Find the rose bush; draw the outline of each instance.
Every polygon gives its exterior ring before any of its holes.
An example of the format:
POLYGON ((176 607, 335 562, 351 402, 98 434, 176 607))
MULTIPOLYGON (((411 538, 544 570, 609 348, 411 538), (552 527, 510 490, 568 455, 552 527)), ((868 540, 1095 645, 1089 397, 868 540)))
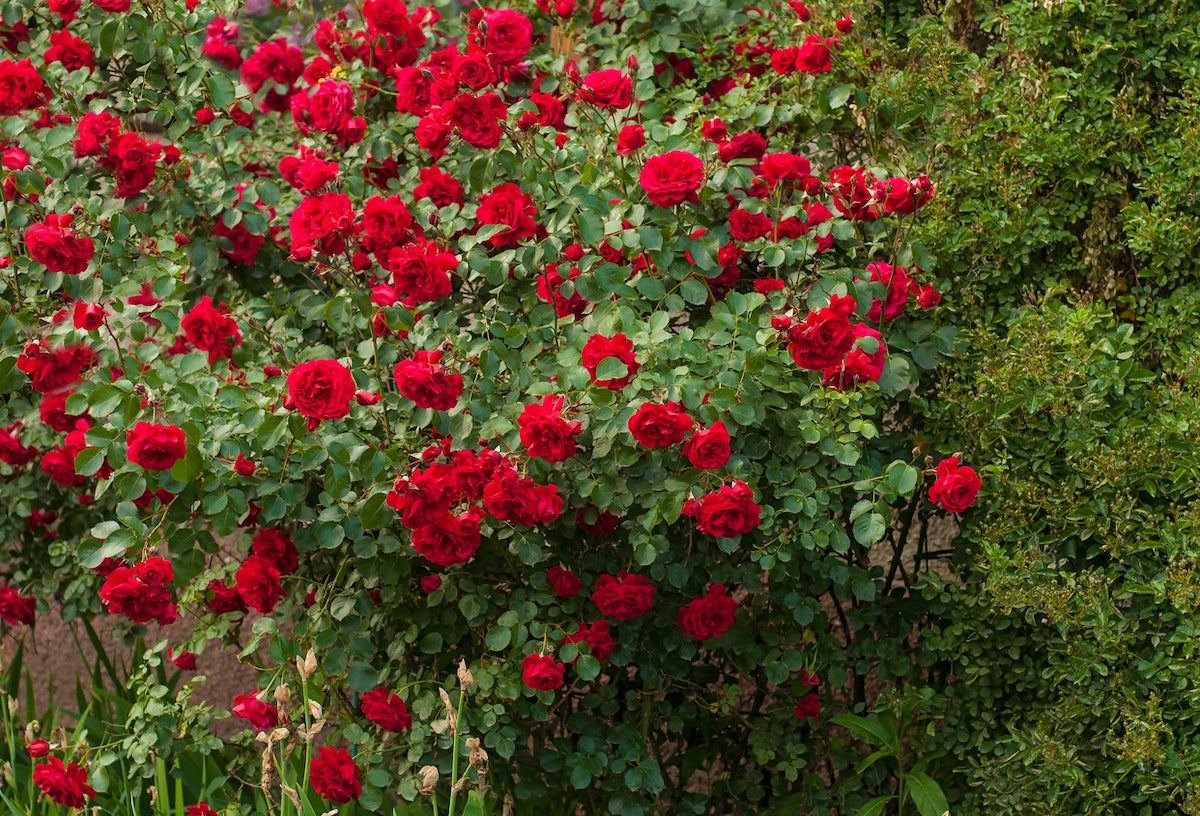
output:
MULTIPOLYGON (((0 100, 5 146, 28 157, 3 164, 4 226, 0 280, 9 309, 0 320, 0 493, 13 510, 0 523, 3 621, 25 626, 32 601, 56 600, 65 618, 120 615, 137 637, 149 621, 190 623, 175 653, 231 649, 261 668, 260 685, 229 702, 254 731, 229 740, 229 785, 204 797, 237 810, 262 795, 289 814, 299 796, 386 810, 390 802, 487 783, 529 812, 828 812, 855 808, 892 784, 885 773, 842 773, 863 747, 821 721, 824 712, 867 706, 867 678, 900 679, 917 671, 912 660, 877 645, 906 643, 922 613, 901 588, 903 537, 918 506, 931 514, 922 472, 946 511, 958 512, 979 487, 965 473, 935 475, 901 422, 914 387, 950 350, 953 333, 924 312, 938 292, 931 254, 907 234, 933 190, 918 174, 878 170, 848 102, 865 103, 870 54, 831 13, 725 5, 597 3, 590 8, 473 8, 462 16, 380 0, 323 18, 285 5, 237 19, 174 0, 41 9, 90 47, 93 60, 63 56, 66 41, 6 10, 0 100), (285 759, 300 745, 308 761, 285 781, 285 759)), ((142 705, 114 740, 80 754, 99 799, 119 783, 141 796, 154 761, 221 748, 185 697, 168 708, 142 705)))

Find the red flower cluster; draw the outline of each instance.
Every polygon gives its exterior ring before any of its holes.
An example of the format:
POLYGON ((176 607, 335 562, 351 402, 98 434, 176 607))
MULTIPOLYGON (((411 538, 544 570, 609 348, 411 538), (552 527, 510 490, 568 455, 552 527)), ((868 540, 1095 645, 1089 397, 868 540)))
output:
POLYGON ((83 808, 88 798, 95 796, 95 791, 87 782, 87 774, 84 768, 73 762, 65 764, 59 757, 48 757, 46 761, 35 766, 33 773, 33 780, 40 790, 55 803, 70 808, 83 808))
POLYGON ((829 306, 809 313, 802 323, 792 326, 788 331, 789 349, 796 364, 802 368, 824 371, 824 384, 841 389, 849 388, 859 381, 877 381, 882 374, 886 361, 887 349, 878 331, 863 323, 851 324, 850 317, 858 306, 853 297, 833 295, 829 306))
POLYGON ((36 605, 34 599, 21 596, 18 590, 11 587, 6 583, 0 583, 0 620, 10 625, 27 625, 33 623, 35 615, 36 605))
POLYGON ((476 212, 476 220, 479 225, 504 225, 508 227, 490 236, 487 240, 491 246, 499 248, 515 246, 521 241, 534 236, 538 230, 538 225, 535 219, 537 211, 532 198, 516 184, 508 183, 501 185, 486 195, 482 197, 476 212))
POLYGON ((151 557, 131 567, 121 566, 109 574, 100 591, 100 599, 110 613, 123 615, 135 623, 144 623, 154 619, 159 625, 167 625, 178 619, 178 607, 173 603, 170 585, 174 578, 173 568, 168 560, 158 557, 151 557))
POLYGON ((576 632, 566 635, 563 640, 563 644, 574 643, 582 643, 587 645, 591 655, 601 661, 607 660, 615 648, 615 642, 611 635, 609 621, 601 619, 594 622, 590 625, 586 625, 581 622, 578 626, 576 632))
POLYGON ((198 349, 207 352, 210 365, 220 358, 230 358, 233 348, 241 343, 241 333, 236 321, 224 311, 224 303, 220 309, 214 307, 209 296, 204 296, 182 319, 181 326, 189 343, 198 349))
POLYGON ((42 264, 51 272, 58 272, 69 275, 77 275, 85 271, 94 255, 94 243, 90 237, 78 235, 71 227, 74 215, 52 215, 26 228, 24 234, 25 242, 31 258, 42 264))
POLYGON ((624 334, 619 333, 611 337, 595 334, 589 337, 582 350, 582 364, 589 374, 593 384, 613 390, 621 390, 635 377, 640 365, 635 356, 632 344, 624 334), (615 359, 626 367, 626 372, 623 376, 599 379, 597 374, 600 363, 609 358, 615 359))

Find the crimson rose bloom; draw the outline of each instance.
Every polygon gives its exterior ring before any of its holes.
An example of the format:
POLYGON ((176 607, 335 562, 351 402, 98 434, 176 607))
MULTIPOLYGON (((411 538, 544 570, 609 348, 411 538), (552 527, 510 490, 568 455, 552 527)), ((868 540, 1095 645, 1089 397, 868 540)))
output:
POLYGON ((790 328, 788 335, 790 352, 796 364, 802 368, 813 370, 819 370, 839 363, 852 346, 855 338, 854 330, 849 321, 849 317, 857 307, 854 297, 833 295, 829 306, 809 313, 803 322, 790 328))
POLYGON ((907 303, 913 280, 907 268, 898 266, 894 267, 884 262, 873 262, 866 267, 866 271, 870 273, 869 281, 882 283, 887 289, 886 302, 882 302, 877 298, 873 298, 871 306, 867 313, 867 320, 873 324, 879 324, 881 317, 885 321, 892 321, 902 314, 907 303))
MULTIPOLYGON (((10 424, 7 428, 0 427, 0 461, 15 467, 21 467, 27 464, 37 457, 38 451, 36 447, 23 445, 17 433, 20 427, 20 422, 10 424)), ((67 430, 73 426, 73 421, 79 417, 70 417, 70 423, 65 427, 57 427, 56 430, 67 430)), ((65 406, 65 395, 62 401, 65 406)), ((46 421, 44 415, 42 421, 46 421)))
POLYGON ((413 529, 412 542, 414 549, 435 565, 447 567, 465 563, 473 557, 481 544, 480 523, 481 510, 474 508, 456 516, 444 511, 432 520, 413 529))
POLYGON ((863 381, 875 382, 880 379, 886 363, 887 348, 878 331, 863 323, 851 327, 855 343, 842 362, 828 367, 824 371, 823 384, 841 390, 846 390, 854 387, 856 383, 863 381), (874 341, 874 350, 867 352, 858 341, 866 337, 869 342, 874 341))
POLYGON ((697 201, 699 191, 703 185, 705 178, 703 162, 700 158, 687 151, 672 151, 648 159, 639 175, 639 181, 649 200, 654 204, 665 207, 672 207, 687 201, 697 201))
POLYGON ((321 420, 342 418, 349 415, 355 391, 354 379, 349 369, 336 360, 324 359, 301 363, 290 372, 287 379, 287 397, 285 407, 292 408, 308 419, 309 428, 314 429, 321 420))
POLYGON ((720 584, 711 586, 705 596, 698 596, 691 602, 680 610, 678 622, 679 627, 692 638, 696 640, 704 640, 721 637, 734 623, 737 604, 727 593, 726 587, 720 584))
POLYGON ((565 665, 548 655, 531 654, 524 659, 522 665, 522 680, 529 688, 543 691, 562 688, 565 665))
POLYGON ((751 531, 757 527, 761 519, 761 510, 750 487, 740 480, 734 480, 731 485, 722 486, 719 490, 703 496, 690 510, 696 517, 698 530, 703 533, 723 538, 735 538, 751 531))
POLYGON ((981 481, 974 468, 959 465, 959 459, 957 455, 941 461, 936 468, 937 477, 929 492, 930 500, 941 505, 946 510, 953 513, 960 513, 972 506, 981 487, 981 481))
POLYGON ((9 625, 31 624, 34 620, 36 605, 34 599, 22 597, 16 589, 10 588, 6 582, 0 585, 0 619, 9 625))
POLYGON ((51 98, 51 92, 30 59, 15 61, 5 59, 0 61, 0 116, 7 117, 44 104, 51 98))
POLYGON ((608 621, 601 619, 588 626, 580 623, 575 633, 564 636, 563 643, 586 643, 592 656, 601 661, 607 660, 615 648, 615 642, 610 633, 608 621))
POLYGON ((270 528, 265 528, 258 531, 252 539, 251 551, 252 555, 262 557, 268 561, 283 575, 290 574, 298 568, 298 555, 296 547, 293 541, 281 531, 270 528))
POLYGON ((728 461, 731 455, 731 440, 723 421, 717 420, 709 428, 695 432, 684 445, 683 452, 692 466, 698 469, 717 469, 723 467, 728 461))
POLYGON ((182 318, 180 326, 184 330, 187 341, 200 350, 208 352, 210 366, 219 358, 229 358, 233 348, 241 343, 240 330, 235 320, 225 313, 224 309, 214 308, 210 296, 205 296, 182 318))
POLYGON ((581 589, 581 581, 574 573, 560 566, 555 565, 549 568, 547 576, 549 582, 558 596, 565 599, 575 597, 581 589))
POLYGON ((591 72, 584 78, 582 86, 577 92, 577 99, 590 103, 598 107, 620 109, 628 108, 633 103, 633 83, 631 77, 619 69, 606 69, 591 72))
POLYGON ((50 748, 49 743, 44 739, 35 739, 28 743, 27 748, 27 752, 31 758, 36 759, 44 757, 48 755, 50 748))
POLYGON ((521 440, 531 457, 542 458, 549 462, 563 462, 576 454, 575 437, 581 432, 582 421, 566 421, 561 415, 565 400, 562 396, 544 395, 540 403, 527 405, 518 419, 521 440))
POLYGON ((125 433, 128 447, 127 456, 129 461, 147 470, 158 471, 168 470, 178 461, 186 456, 187 446, 186 433, 177 426, 139 422, 125 433))
POLYGON ((26 228, 24 235, 26 245, 30 255, 34 260, 45 265, 48 271, 72 275, 77 275, 85 271, 94 254, 94 243, 90 237, 81 237, 70 227, 74 215, 48 215, 43 222, 35 223, 26 228))
POLYGON ((831 68, 830 52, 825 39, 816 34, 809 34, 799 48, 795 64, 797 70, 814 75, 829 72, 831 68))
POLYGON ((479 225, 505 225, 509 227, 487 238, 488 243, 495 247, 505 247, 516 246, 520 241, 534 236, 538 230, 535 218, 537 211, 532 198, 516 184, 508 183, 499 186, 490 193, 482 197, 476 213, 476 219, 479 225))
POLYGON ((416 404, 418 408, 429 408, 433 410, 449 410, 455 406, 463 390, 463 379, 461 374, 449 374, 440 363, 443 354, 439 351, 417 351, 412 360, 403 360, 395 366, 394 376, 401 393, 416 404))
POLYGON ((379 687, 362 695, 361 700, 362 712, 367 719, 381 728, 385 732, 398 733, 408 730, 412 724, 412 718, 402 698, 383 687, 379 687))
POLYGON ((238 568, 235 579, 236 591, 249 606, 264 614, 272 612, 278 603, 282 592, 280 582, 280 572, 270 560, 258 555, 251 555, 238 568))
POLYGON ((457 97, 450 106, 453 123, 457 128, 461 137, 471 146, 482 149, 494 149, 499 145, 503 132, 499 123, 507 117, 507 107, 496 93, 488 93, 477 97, 470 94, 463 94, 457 97))
POLYGON ((632 343, 622 332, 610 338, 600 334, 592 335, 586 342, 582 350, 582 364, 589 374, 593 384, 613 390, 618 390, 626 386, 636 374, 640 366, 634 355, 632 343), (615 358, 627 366, 627 371, 624 377, 601 380, 597 378, 597 369, 603 360, 610 357, 615 358))
POLYGON ((233 698, 231 711, 233 715, 247 720, 256 730, 265 731, 276 727, 280 723, 278 709, 273 705, 260 700, 257 693, 249 695, 245 694, 237 695, 233 698))
POLYGON ((592 595, 592 599, 601 613, 622 621, 634 618, 650 610, 652 606, 655 589, 647 577, 640 575, 633 575, 623 571, 617 577, 607 574, 600 575, 592 595))
POLYGON ((641 406, 629 419, 628 426, 631 433, 637 442, 646 448, 667 447, 682 442, 693 426, 693 419, 686 414, 679 403, 667 402, 666 404, 648 403, 641 406))
POLYGON ((532 47, 533 26, 527 16, 521 12, 513 9, 494 9, 486 12, 484 19, 486 33, 482 45, 485 52, 501 65, 512 66, 520 62, 532 47))
POLYGON ((319 749, 317 756, 312 758, 310 764, 310 781, 314 790, 325 800, 338 803, 346 803, 358 798, 361 794, 360 770, 349 753, 344 749, 325 746, 319 749))
POLYGON ((75 763, 64 764, 59 757, 49 757, 46 762, 37 764, 33 772, 33 781, 46 796, 59 805, 72 808, 81 808, 85 805, 86 799, 95 795, 95 790, 87 784, 87 774, 84 768, 75 763))
POLYGON ((644 128, 638 124, 631 124, 623 127, 618 135, 617 142, 617 151, 618 155, 630 155, 645 145, 644 128))
POLYGON ((100 599, 109 612, 127 617, 134 623, 145 623, 152 619, 164 626, 178 619, 178 608, 172 601, 169 585, 173 580, 173 569, 170 561, 157 557, 152 557, 132 567, 121 566, 110 573, 100 591, 100 599))
POLYGON ((394 287, 402 299, 411 306, 425 302, 436 301, 451 294, 453 288, 450 275, 457 269, 459 262, 456 256, 433 243, 416 242, 393 248, 380 263, 392 274, 394 287))

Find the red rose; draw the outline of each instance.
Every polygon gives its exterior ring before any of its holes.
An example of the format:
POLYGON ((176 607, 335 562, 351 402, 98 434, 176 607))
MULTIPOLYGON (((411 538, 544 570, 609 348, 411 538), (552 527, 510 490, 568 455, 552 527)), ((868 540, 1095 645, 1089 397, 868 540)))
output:
POLYGON ((247 720, 256 730, 265 731, 278 727, 280 721, 278 709, 273 705, 260 700, 257 692, 250 695, 245 694, 237 695, 233 698, 231 711, 233 715, 247 720))
POLYGON ((275 529, 265 528, 258 531, 252 539, 251 552, 253 556, 258 556, 268 561, 283 575, 292 574, 298 567, 298 554, 295 543, 283 533, 275 529))
POLYGON ((237 474, 244 477, 252 476, 256 471, 256 465, 243 454, 238 454, 234 464, 234 469, 237 474))
POLYGON ((790 153, 773 153, 763 155, 756 170, 757 174, 768 188, 774 188, 780 181, 801 181, 810 176, 811 168, 809 160, 801 156, 790 153))
POLYGON ((38 107, 48 102, 52 94, 31 60, 11 61, 13 60, 0 60, 0 116, 12 116, 25 110, 38 107))
POLYGON ((478 97, 468 94, 459 95, 450 105, 452 121, 463 140, 474 147, 482 149, 493 149, 499 145, 503 132, 499 123, 507 117, 507 106, 495 93, 488 93, 478 97))
POLYGON ((853 220, 860 221, 872 221, 878 218, 879 213, 871 191, 867 185, 866 177, 863 170, 846 165, 843 165, 830 170, 830 180, 827 186, 832 195, 835 206, 842 214, 853 220))
POLYGON ((564 297, 562 291, 564 283, 568 280, 573 281, 581 274, 578 267, 572 267, 567 280, 562 277, 557 263, 551 262, 537 278, 537 294, 539 299, 545 302, 554 302, 556 317, 580 319, 591 304, 574 290, 569 297, 564 297))
POLYGON ((288 375, 286 407, 292 408, 307 419, 311 430, 322 420, 342 418, 349 415, 356 388, 351 371, 337 360, 321 359, 298 364, 288 375))
POLYGON ((947 512, 960 513, 972 506, 981 487, 981 481, 974 468, 959 465, 959 456, 953 456, 942 461, 937 465, 936 472, 937 476, 929 491, 930 500, 941 505, 947 512))
POLYGON ((771 233, 774 225, 770 217, 762 213, 755 214, 739 208, 730 213, 730 235, 733 240, 742 241, 750 241, 765 237, 771 233))
POLYGON ((650 610, 652 606, 655 589, 648 578, 622 571, 617 577, 607 574, 601 575, 592 594, 592 599, 601 613, 622 621, 634 618, 650 610))
POLYGON ((408 730, 412 724, 412 718, 402 698, 382 686, 362 695, 361 704, 363 715, 371 722, 377 725, 385 732, 398 733, 408 730))
POLYGON ((358 798, 361 794, 360 770, 349 753, 343 749, 326 746, 320 748, 317 755, 310 760, 310 782, 314 790, 325 800, 337 803, 347 803, 358 798))
POLYGON ((235 583, 237 591, 248 606, 264 614, 268 614, 273 611, 279 602, 282 591, 280 583, 280 572, 270 560, 257 555, 250 555, 239 567, 236 574, 235 583))
POLYGON ((619 69, 604 69, 589 73, 584 79, 582 85, 577 92, 577 99, 602 108, 625 109, 633 103, 633 83, 631 77, 619 69))
POLYGON ((58 391, 45 395, 39 405, 39 415, 42 422, 53 429, 67 434, 76 428, 80 420, 90 421, 91 417, 87 411, 78 415, 67 414, 65 408, 68 399, 75 391, 58 391))
POLYGON ((27 625, 33 623, 35 615, 36 605, 34 599, 22 597, 17 590, 12 588, 6 583, 0 584, 0 619, 10 625, 27 625))
POLYGON ((463 390, 463 377, 459 374, 449 374, 441 364, 442 351, 417 351, 412 360, 403 360, 395 366, 394 376, 401 393, 416 404, 418 408, 429 408, 433 410, 449 410, 456 405, 463 390))
POLYGON ((75 305, 72 322, 74 327, 83 331, 97 331, 103 324, 104 320, 108 315, 108 311, 100 304, 78 301, 75 305))
POLYGON ((498 63, 505 66, 514 66, 522 60, 532 47, 533 27, 527 16, 521 12, 513 9, 494 9, 486 12, 484 19, 486 33, 482 43, 483 50, 498 63))
POLYGON ((185 809, 184 816, 219 816, 218 813, 205 803, 202 802, 195 805, 187 806, 185 809))
POLYGON ((536 215, 537 211, 532 198, 516 184, 508 183, 499 186, 490 193, 482 197, 476 212, 476 220, 479 225, 504 225, 508 228, 492 235, 486 240, 494 247, 507 247, 516 246, 520 241, 534 236, 537 231, 536 215))
POLYGON ((128 11, 131 6, 131 0, 93 0, 94 4, 98 7, 106 11, 113 13, 120 13, 128 11))
POLYGON ((107 111, 99 113, 87 113, 81 118, 77 126, 77 134, 74 143, 74 154, 76 158, 92 156, 104 156, 108 154, 110 145, 120 131, 120 121, 107 111))
POLYGON ((36 759, 44 757, 48 755, 50 748, 49 743, 44 739, 35 739, 28 743, 27 748, 27 752, 31 758, 36 759))
MULTIPOLYGON (((336 162, 327 162, 312 155, 303 155, 305 148, 301 147, 302 156, 287 156, 280 160, 279 171, 290 186, 304 193, 316 192, 337 177, 339 166, 336 162)), ((366 228, 366 213, 364 213, 364 228, 366 228)), ((368 206, 374 199, 369 199, 368 206)))
POLYGON ((101 600, 110 613, 123 615, 135 623, 144 623, 153 619, 161 625, 166 625, 178 619, 178 609, 171 599, 171 591, 168 585, 173 581, 173 570, 169 561, 156 557, 152 557, 132 567, 119 567, 109 574, 100 591, 101 600))
POLYGON ((759 525, 761 518, 761 510, 750 487, 740 480, 734 480, 731 485, 722 486, 719 490, 705 495, 696 504, 693 511, 697 521, 697 527, 700 532, 722 538, 735 538, 751 531, 759 525))
POLYGON ((682 442, 693 426, 693 419, 685 413, 679 403, 669 402, 665 404, 651 403, 644 403, 628 420, 628 427, 635 440, 645 448, 666 447, 682 442))
POLYGON ((413 216, 400 196, 383 197, 373 196, 365 202, 362 217, 362 231, 361 242, 364 249, 381 259, 386 256, 387 251, 408 241, 412 234, 413 216))
POLYGON ((559 493, 556 485, 538 485, 531 480, 520 476, 513 471, 507 470, 493 476, 484 489, 483 501, 487 512, 499 521, 505 521, 524 526, 530 526, 553 521, 561 514, 564 499, 559 493))
POLYGON ((420 183, 413 190, 414 201, 426 198, 430 200, 438 207, 443 207, 462 203, 463 191, 461 184, 452 176, 433 165, 432 167, 422 168, 419 172, 420 183))
POLYGON ((125 133, 119 135, 111 144, 108 155, 102 164, 112 167, 116 178, 116 196, 121 197, 129 197, 137 194, 146 189, 152 181, 161 152, 161 146, 156 143, 145 142, 137 133, 125 133))
POLYGON ((349 197, 340 193, 325 193, 316 195, 305 196, 289 218, 289 230, 291 238, 291 257, 300 260, 308 260, 316 252, 329 256, 341 254, 345 249, 345 238, 353 228, 355 216, 349 197))
POLYGON ((853 345, 855 337, 849 318, 857 307, 854 297, 833 295, 829 306, 809 313, 802 323, 792 326, 788 331, 789 349, 794 361, 799 367, 811 370, 820 370, 840 362, 853 345))
POLYGON ((886 363, 887 347, 882 341, 880 333, 866 324, 861 323, 855 325, 852 330, 855 343, 840 364, 831 365, 824 370, 823 384, 841 390, 853 388, 856 383, 863 381, 876 382, 881 376, 886 363), (869 352, 863 345, 873 348, 869 352))
POLYGON ((616 151, 618 155, 628 155, 633 153, 642 147, 646 144, 643 127, 638 124, 631 124, 622 128, 618 135, 616 151))
POLYGON ((91 69, 94 64, 94 55, 89 43, 65 30, 50 32, 50 47, 45 50, 43 57, 46 64, 60 62, 69 71, 74 71, 85 67, 91 69))
POLYGON ((563 685, 565 665, 548 655, 530 654, 522 661, 522 680, 529 688, 543 691, 560 689, 563 685))
POLYGON ((481 539, 478 508, 473 508, 457 516, 446 511, 439 514, 432 520, 414 527, 412 533, 412 543, 415 550, 436 566, 447 567, 465 563, 471 559, 480 547, 481 539))
MULTIPOLYGON (((11 424, 6 428, 0 427, 0 461, 14 467, 22 467, 37 457, 38 451, 35 447, 23 445, 17 435, 21 423, 17 422, 11 424)), ((61 400, 65 407, 65 394, 61 400)), ((68 427, 73 427, 74 422, 72 420, 68 427)), ((67 428, 54 428, 58 430, 67 430, 67 428)), ((71 420, 77 418, 72 416, 71 420)))
POLYGON ((758 159, 762 157, 766 150, 767 145, 765 139, 758 133, 752 131, 739 134, 728 140, 718 144, 718 155, 721 160, 727 162, 739 159, 758 159))
POLYGON ((233 348, 241 343, 240 330, 235 320, 227 315, 223 309, 214 308, 210 296, 204 296, 183 318, 180 325, 188 341, 199 350, 207 352, 210 366, 219 358, 229 358, 233 348))
POLYGON ((453 290, 451 275, 459 266, 459 259, 448 251, 433 243, 416 242, 391 249, 381 264, 393 275, 393 283, 398 295, 410 306, 435 301, 450 295, 453 290))
POLYGON ((555 565, 549 568, 547 575, 548 580, 557 595, 561 598, 568 599, 576 596, 581 588, 581 581, 574 573, 560 566, 555 565))
POLYGON ((704 640, 721 637, 734 623, 737 604, 727 593, 726 587, 720 584, 711 586, 705 596, 698 596, 679 611, 678 626, 694 640, 704 640))
POLYGON ((699 191, 704 183, 705 177, 703 163, 700 158, 689 152, 677 150, 648 158, 639 176, 639 181, 651 203, 665 207, 672 207, 687 201, 697 201, 699 191))
POLYGON ((196 668, 196 661, 197 655, 187 650, 182 650, 179 654, 175 655, 170 647, 168 647, 168 657, 171 661, 178 669, 188 671, 194 671, 196 668))
POLYGON ((44 221, 32 224, 24 232, 25 242, 30 255, 34 260, 45 265, 48 271, 76 276, 86 270, 94 254, 94 243, 90 237, 79 236, 70 226, 74 216, 68 215, 47 215, 44 221))
POLYGON ((887 290, 886 303, 873 297, 871 306, 867 313, 867 320, 874 325, 882 321, 892 321, 902 314, 907 303, 911 286, 913 281, 907 268, 898 266, 894 267, 884 262, 873 262, 866 267, 866 271, 870 273, 870 281, 882 283, 887 290))
POLYGON ((582 350, 582 364, 589 374, 593 384, 614 390, 619 390, 628 384, 636 374, 640 366, 635 357, 632 344, 624 334, 619 333, 610 338, 599 334, 592 335, 586 342, 582 350), (598 367, 606 358, 614 358, 626 366, 625 376, 602 379, 597 378, 598 367))
POLYGON ((408 13, 405 3, 400 0, 366 0, 362 7, 362 13, 367 22, 370 29, 376 30, 402 38, 407 37, 409 26, 408 13))
POLYGON ((222 581, 214 579, 208 584, 206 589, 212 593, 212 598, 207 601, 207 605, 213 614, 219 615, 239 612, 244 613, 248 611, 248 606, 235 587, 228 586, 222 581))
POLYGON ((820 702, 817 694, 811 693, 802 698, 797 704, 794 710, 794 716, 798 719, 810 719, 815 722, 818 718, 820 710, 820 702))
POLYGON ((601 661, 607 660, 615 648, 615 643, 609 631, 609 621, 601 619, 588 626, 580 623, 575 633, 566 635, 563 639, 563 644, 572 643, 585 643, 588 647, 591 655, 601 661))
POLYGON ((545 395, 540 402, 526 406, 518 419, 522 444, 526 447, 529 456, 544 459, 549 462, 563 462, 576 454, 575 437, 581 432, 582 421, 566 421, 561 415, 565 399, 555 395, 545 395))
POLYGON ((816 34, 809 34, 799 48, 795 63, 797 70, 814 75, 829 72, 831 68, 830 52, 826 40, 816 34))
POLYGON ((731 440, 723 421, 717 420, 709 428, 695 432, 684 445, 683 452, 692 466, 698 469, 717 469, 723 467, 728 461, 731 455, 731 440))
POLYGON ((128 447, 127 456, 129 461, 147 470, 158 471, 169 470, 174 464, 185 456, 187 451, 187 438, 183 430, 176 426, 139 422, 125 433, 128 447))
POLYGON ((882 202, 884 211, 890 214, 911 214, 926 204, 932 196, 933 186, 927 176, 920 176, 914 184, 903 178, 895 177, 878 182, 874 185, 873 196, 877 202, 882 202))
POLYGON ((427 575, 420 579, 420 585, 423 592, 428 595, 436 591, 441 587, 442 579, 440 575, 427 575))
POLYGON ((84 768, 73 762, 65 765, 59 757, 49 757, 46 762, 38 764, 33 771, 33 780, 40 790, 55 803, 70 808, 82 808, 88 798, 95 796, 95 790, 87 784, 87 774, 84 768))

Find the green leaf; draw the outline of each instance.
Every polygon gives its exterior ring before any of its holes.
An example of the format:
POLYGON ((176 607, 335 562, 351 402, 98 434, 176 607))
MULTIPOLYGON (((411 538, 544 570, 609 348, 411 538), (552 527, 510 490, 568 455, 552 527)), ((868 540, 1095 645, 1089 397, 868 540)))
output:
POLYGON ((896 797, 892 795, 887 795, 874 798, 856 812, 856 816, 880 816, 884 811, 886 807, 896 797))
POLYGON ((75 471, 78 475, 85 476, 90 476, 94 474, 102 467, 105 457, 105 451, 97 448, 85 448, 77 454, 74 463, 75 471))
POLYGON ((831 110, 835 110, 846 105, 853 92, 853 86, 849 85, 840 85, 829 89, 826 94, 831 110))
POLYGON ((627 365, 616 357, 605 357, 597 366, 595 378, 604 381, 624 378, 628 373, 628 369, 627 365))
POLYGON ((875 544, 883 538, 887 527, 884 517, 878 513, 869 513, 858 518, 854 523, 853 530, 856 541, 861 545, 868 546, 875 544))
POLYGON ((206 78, 206 83, 213 105, 222 110, 228 109, 236 100, 236 89, 230 78, 222 73, 213 73, 206 78))
POLYGON ((925 773, 914 771, 905 775, 907 788, 911 798, 921 816, 948 816, 949 808, 947 800, 939 785, 925 773))
POLYGON ((203 461, 199 452, 194 445, 188 443, 186 455, 171 467, 171 476, 176 480, 182 482, 190 481, 199 475, 203 470, 203 461))
POLYGON ((512 630, 506 627, 496 626, 489 631, 485 638, 485 642, 489 649, 493 651, 502 651, 508 648, 512 639, 512 630))
POLYGON ((468 794, 468 799, 465 807, 462 816, 485 816, 486 812, 482 801, 477 791, 472 790, 468 794))
POLYGON ((680 292, 686 302, 695 305, 702 305, 708 302, 710 292, 707 285, 701 281, 694 278, 688 278, 683 281, 680 286, 680 292))
POLYGON ((387 526, 395 512, 386 504, 387 493, 376 493, 368 498, 364 503, 359 515, 359 519, 364 529, 369 530, 378 530, 387 526))
POLYGON ((897 741, 887 727, 876 717, 869 718, 851 714, 840 714, 831 718, 832 722, 846 728, 857 738, 872 745, 888 749, 889 753, 893 755, 898 751, 897 741))

